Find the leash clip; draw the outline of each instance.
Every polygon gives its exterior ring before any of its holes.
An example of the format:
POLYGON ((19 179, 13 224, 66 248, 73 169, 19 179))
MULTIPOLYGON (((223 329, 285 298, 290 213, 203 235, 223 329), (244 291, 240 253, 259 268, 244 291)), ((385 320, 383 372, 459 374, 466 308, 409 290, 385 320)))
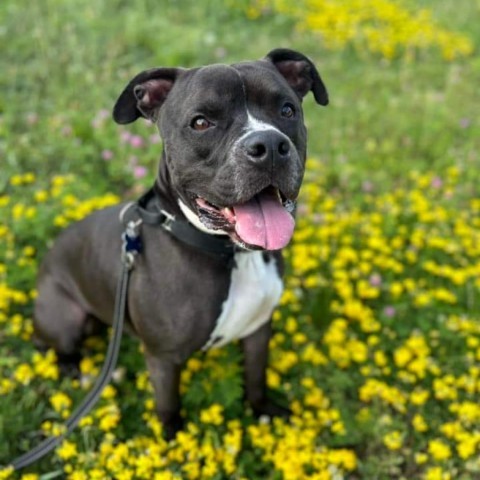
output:
POLYGON ((126 226, 126 228, 121 237, 122 239, 122 248, 121 259, 124 265, 130 269, 134 266, 135 256, 141 252, 143 247, 139 231, 139 227, 143 224, 141 219, 135 221, 129 221, 126 226))
POLYGON ((122 262, 127 269, 130 270, 133 268, 135 260, 135 255, 131 252, 122 252, 121 259, 122 262))

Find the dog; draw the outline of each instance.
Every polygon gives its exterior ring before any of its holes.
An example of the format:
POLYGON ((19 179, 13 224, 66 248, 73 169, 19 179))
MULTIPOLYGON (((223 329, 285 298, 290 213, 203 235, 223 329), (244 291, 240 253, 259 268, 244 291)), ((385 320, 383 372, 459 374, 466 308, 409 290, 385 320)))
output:
MULTIPOLYGON (((157 413, 163 424, 165 436, 171 439, 182 426, 179 382, 182 365, 197 350, 220 346, 240 338, 244 354, 245 397, 256 415, 285 416, 289 411, 267 399, 266 370, 271 329, 271 315, 281 296, 283 267, 281 249, 287 245, 293 233, 295 205, 304 174, 306 155, 306 129, 303 121, 302 100, 310 90, 319 105, 328 105, 327 90, 314 64, 304 54, 288 49, 275 49, 260 60, 227 65, 217 64, 195 68, 153 68, 136 75, 121 93, 113 109, 113 119, 120 124, 128 124, 143 116, 158 125, 163 144, 163 152, 151 199, 144 205, 147 212, 157 199, 170 220, 182 222, 204 238, 230 245, 233 254, 228 258, 188 243, 171 234, 170 229, 141 224, 143 251, 136 257, 129 284, 126 326, 142 343, 155 397, 157 413)), ((124 203, 94 213, 63 231, 42 262, 37 283, 38 294, 34 309, 34 330, 37 343, 54 348, 61 359, 77 358, 80 343, 92 323, 112 324, 123 229, 119 216, 125 209, 124 203)))

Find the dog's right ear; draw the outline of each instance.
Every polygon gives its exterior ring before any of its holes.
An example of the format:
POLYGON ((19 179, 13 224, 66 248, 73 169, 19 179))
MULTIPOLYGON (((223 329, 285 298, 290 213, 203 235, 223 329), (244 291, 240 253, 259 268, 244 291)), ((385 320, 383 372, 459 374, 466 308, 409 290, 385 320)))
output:
POLYGON ((127 124, 133 122, 141 116, 149 119, 155 122, 158 117, 158 113, 179 74, 184 70, 177 68, 155 68, 140 73, 131 80, 119 97, 113 109, 113 119, 120 124, 127 124))

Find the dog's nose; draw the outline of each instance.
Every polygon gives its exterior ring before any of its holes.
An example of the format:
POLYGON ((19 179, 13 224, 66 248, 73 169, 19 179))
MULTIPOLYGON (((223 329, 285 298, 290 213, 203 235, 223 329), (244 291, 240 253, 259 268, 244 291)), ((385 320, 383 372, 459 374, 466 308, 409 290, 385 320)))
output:
POLYGON ((267 130, 250 134, 244 141, 244 148, 249 159, 253 162, 260 164, 282 162, 288 159, 290 155, 290 143, 287 137, 278 132, 267 130))

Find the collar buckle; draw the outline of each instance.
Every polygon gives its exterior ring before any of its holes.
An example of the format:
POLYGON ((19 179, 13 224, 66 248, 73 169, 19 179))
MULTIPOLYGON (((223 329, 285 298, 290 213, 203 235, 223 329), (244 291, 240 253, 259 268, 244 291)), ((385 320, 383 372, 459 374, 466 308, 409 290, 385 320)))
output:
POLYGON ((175 216, 168 212, 162 209, 160 211, 164 218, 161 224, 164 229, 170 232, 172 231, 172 224, 176 221, 175 216))

